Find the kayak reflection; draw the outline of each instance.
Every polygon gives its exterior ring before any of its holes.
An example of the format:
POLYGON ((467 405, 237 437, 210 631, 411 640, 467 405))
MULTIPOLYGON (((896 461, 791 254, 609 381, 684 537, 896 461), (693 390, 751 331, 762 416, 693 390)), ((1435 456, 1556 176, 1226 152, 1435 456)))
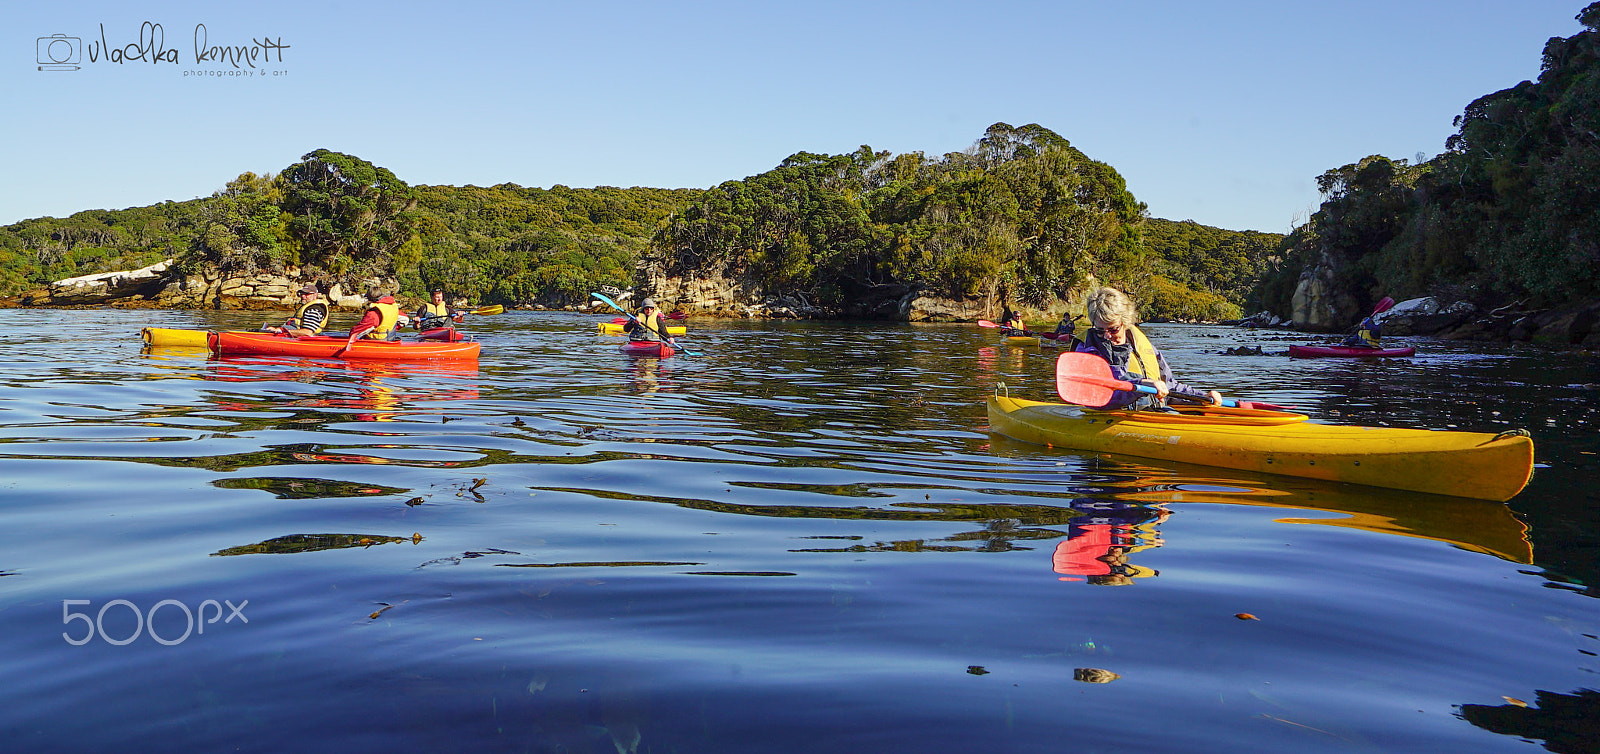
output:
POLYGON ((670 378, 671 370, 669 363, 655 358, 638 358, 633 360, 630 369, 630 388, 633 393, 641 395, 652 395, 662 390, 673 391, 673 384, 670 378))
MULTIPOLYGON (((1099 456, 1075 451, 1055 450, 1051 457, 1077 458, 1098 477, 1105 477, 1103 496, 1117 501, 1170 508, 1185 503, 1258 506, 1321 512, 1338 516, 1278 518, 1277 523, 1330 526, 1438 541, 1519 564, 1532 564, 1534 555, 1528 528, 1504 503, 1370 487, 1172 462, 1157 466, 1124 457, 1099 456)), ((1037 446, 997 436, 990 450, 1016 457, 1038 457, 1037 446)), ((1081 477, 1083 469, 1071 472, 1081 477)))
POLYGON ((229 556, 259 554, 292 554, 336 549, 369 548, 377 545, 406 542, 419 543, 423 540, 420 535, 404 536, 391 536, 371 534, 347 534, 327 533, 323 534, 301 534, 278 537, 254 544, 231 547, 215 552, 212 556, 229 556))
POLYGON ((412 405, 429 401, 474 400, 480 396, 476 380, 479 374, 477 362, 335 362, 289 357, 217 357, 208 362, 209 369, 202 379, 232 382, 285 381, 320 383, 339 376, 352 379, 358 387, 360 397, 348 398, 315 397, 287 401, 281 405, 288 407, 352 409, 366 412, 356 415, 360 421, 387 421, 425 411, 412 405))

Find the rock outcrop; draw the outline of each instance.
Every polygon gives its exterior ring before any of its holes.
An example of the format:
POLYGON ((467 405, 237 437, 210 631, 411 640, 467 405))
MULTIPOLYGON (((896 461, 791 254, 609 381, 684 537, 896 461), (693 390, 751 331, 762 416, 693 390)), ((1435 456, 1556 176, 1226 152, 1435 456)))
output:
POLYGON ((1325 332, 1336 332, 1347 328, 1361 317, 1355 314, 1358 307, 1353 297, 1337 288, 1335 284, 1335 266, 1325 257, 1319 264, 1309 267, 1302 273, 1292 297, 1290 318, 1297 328, 1325 332))
POLYGON ((1600 302, 1590 302, 1554 310, 1525 310, 1519 302, 1480 315, 1470 316, 1463 321, 1438 333, 1440 338, 1456 340, 1506 340, 1532 343, 1555 348, 1567 348, 1600 349, 1600 302))
POLYGON ((169 272, 173 260, 169 259, 137 270, 102 273, 65 279, 52 283, 44 294, 52 305, 88 305, 101 304, 120 299, 149 298, 159 293, 169 278, 169 272))
MULTIPOLYGON (((170 259, 138 270, 97 274, 55 281, 45 288, 18 296, 17 303, 26 306, 105 306, 185 309, 202 308, 231 309, 272 309, 293 308, 298 302, 296 291, 306 284, 319 281, 303 275, 303 270, 291 268, 282 273, 258 272, 246 275, 230 275, 212 267, 183 275, 170 259)), ((365 306, 362 290, 346 291, 336 283, 323 291, 333 306, 348 309, 359 309, 365 306)), ((362 281, 362 287, 374 285, 393 291, 398 289, 398 280, 390 279, 362 281)))
POLYGON ((1400 335, 1430 335, 1467 321, 1477 309, 1464 301, 1443 306, 1431 296, 1406 300, 1379 314, 1374 318, 1381 324, 1383 336, 1400 335))
POLYGON ((1291 320, 1284 319, 1268 311, 1264 310, 1232 323, 1240 327, 1255 328, 1292 328, 1294 324, 1291 320))

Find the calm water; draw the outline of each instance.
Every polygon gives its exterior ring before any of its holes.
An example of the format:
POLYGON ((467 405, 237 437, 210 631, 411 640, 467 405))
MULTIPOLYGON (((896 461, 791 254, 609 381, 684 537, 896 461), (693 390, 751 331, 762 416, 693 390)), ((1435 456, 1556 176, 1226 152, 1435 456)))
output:
POLYGON ((982 401, 1001 381, 1017 396, 1049 399, 1052 350, 998 347, 993 331, 969 326, 690 321, 693 356, 634 360, 594 330, 595 317, 514 312, 470 321, 485 347, 475 368, 216 359, 185 350, 141 353, 140 326, 254 328, 263 317, 230 313, 0 310, 0 680, 0 748, 10 751, 206 750, 645 752, 1036 751, 1527 752, 1545 738, 1600 746, 1575 726, 1600 718, 1600 614, 1592 585, 1600 576, 1594 361, 1481 344, 1421 342, 1423 357, 1380 364, 1221 355, 1231 345, 1281 350, 1303 337, 1223 328, 1150 326, 1185 381, 1239 396, 1297 405, 1323 422, 1533 432, 1540 466, 1530 488, 1506 505, 1051 450, 988 434, 982 401))

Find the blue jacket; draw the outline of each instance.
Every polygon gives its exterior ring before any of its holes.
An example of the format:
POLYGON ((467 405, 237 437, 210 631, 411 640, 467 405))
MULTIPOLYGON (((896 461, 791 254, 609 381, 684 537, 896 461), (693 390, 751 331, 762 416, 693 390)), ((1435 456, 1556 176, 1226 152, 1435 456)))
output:
MULTIPOLYGON (((1080 352, 1093 353, 1108 361, 1114 379, 1150 384, 1151 380, 1148 376, 1131 372, 1126 369, 1133 346, 1131 339, 1119 346, 1108 342, 1096 330, 1090 329, 1086 340, 1075 349, 1080 352)), ((1144 410, 1157 408, 1162 405, 1154 394, 1130 391, 1116 393, 1111 401, 1099 408, 1144 410)), ((1157 349, 1156 354, 1160 373, 1158 377, 1169 386, 1169 392, 1196 398, 1209 404, 1209 397, 1207 393, 1175 381, 1170 368, 1163 354, 1157 349)))

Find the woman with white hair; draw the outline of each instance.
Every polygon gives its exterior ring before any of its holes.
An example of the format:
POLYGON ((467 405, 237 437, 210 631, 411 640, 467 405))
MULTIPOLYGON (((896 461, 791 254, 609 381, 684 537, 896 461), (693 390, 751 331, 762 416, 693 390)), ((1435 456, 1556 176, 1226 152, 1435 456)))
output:
POLYGON ((1216 391, 1203 392, 1176 381, 1166 360, 1136 325, 1139 320, 1135 306, 1127 295, 1115 288, 1101 287, 1091 293, 1086 304, 1086 313, 1091 323, 1086 339, 1076 350, 1083 352, 1094 353, 1107 361, 1115 379, 1149 385, 1158 390, 1156 395, 1132 391, 1115 393, 1111 402, 1099 408, 1171 411, 1165 406, 1168 394, 1175 394, 1220 406, 1223 397, 1216 391))

